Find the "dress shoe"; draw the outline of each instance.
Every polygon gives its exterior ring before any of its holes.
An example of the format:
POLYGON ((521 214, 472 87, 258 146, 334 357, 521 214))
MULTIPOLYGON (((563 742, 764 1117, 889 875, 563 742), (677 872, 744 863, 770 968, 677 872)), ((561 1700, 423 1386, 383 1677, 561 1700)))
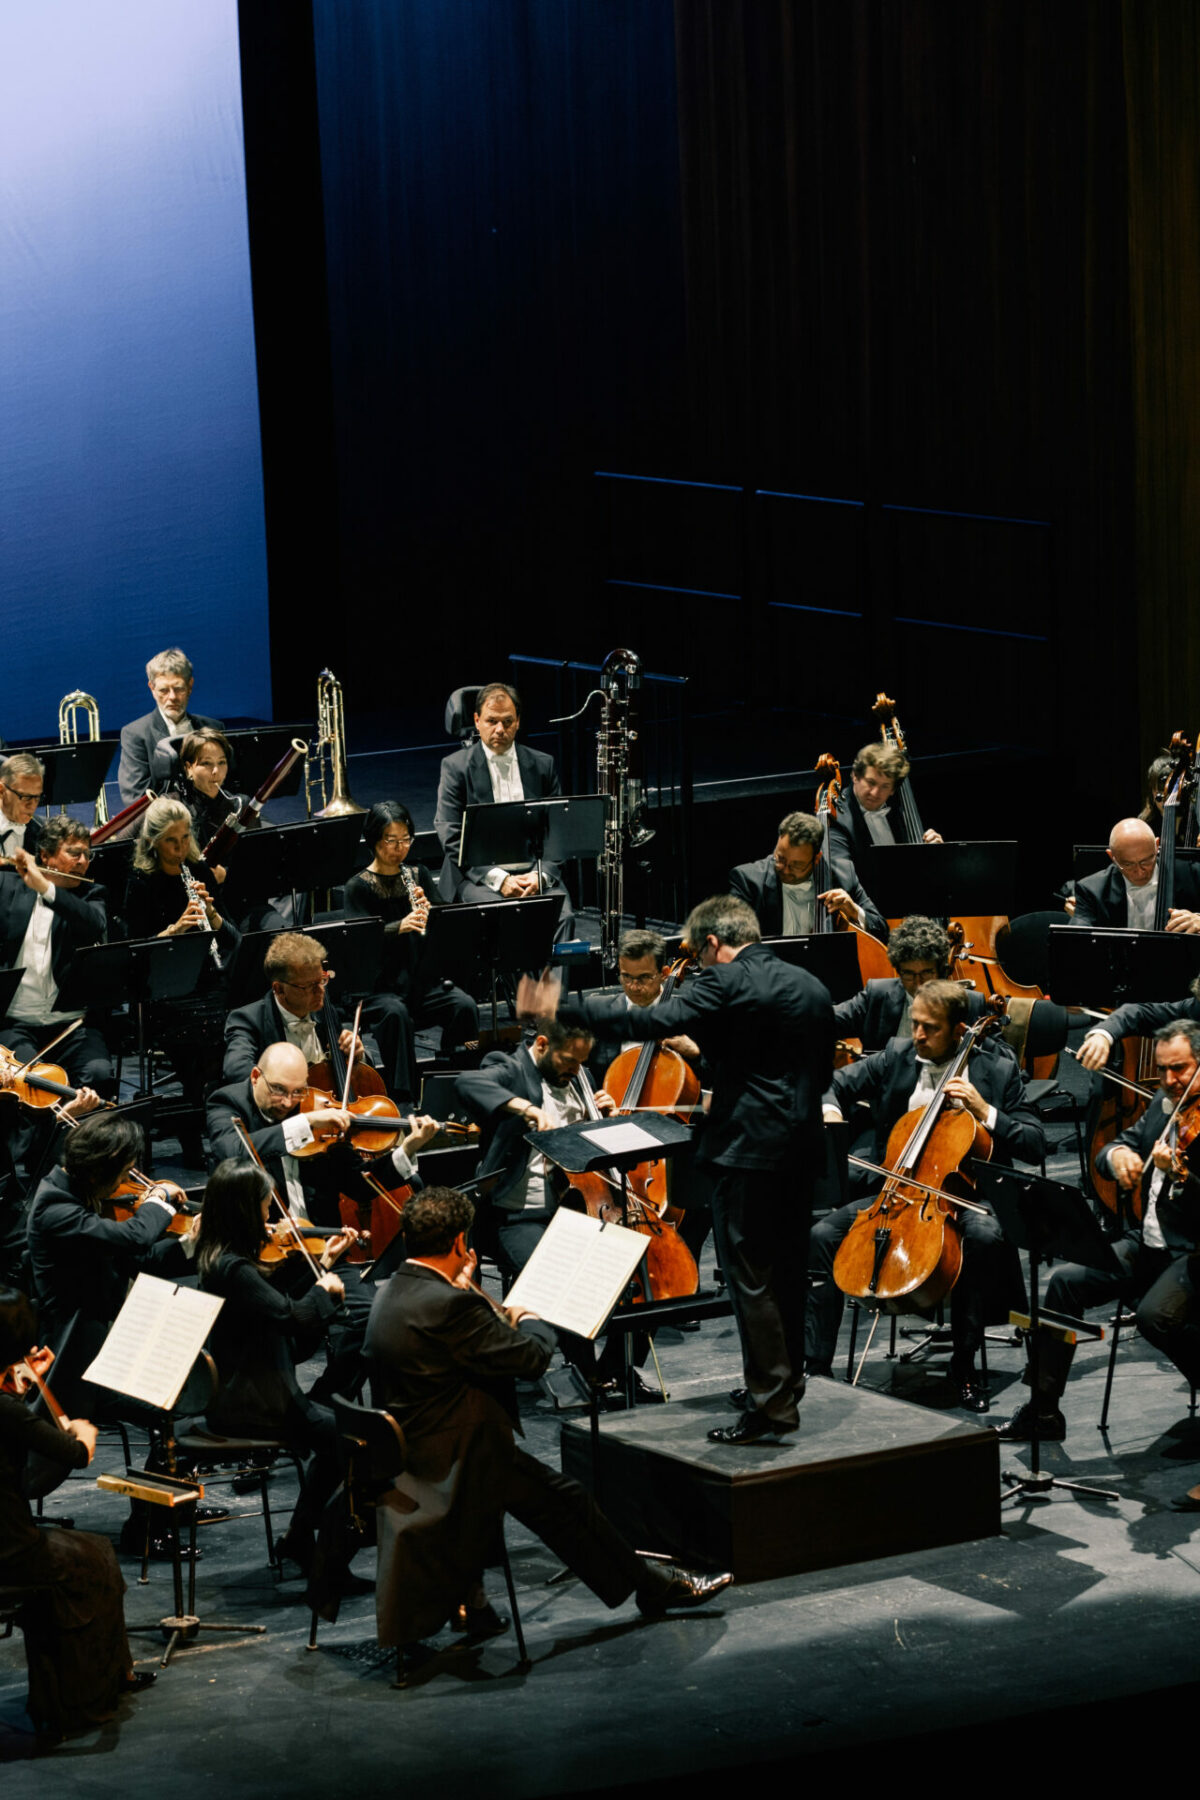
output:
POLYGON ((990 1399, 986 1389, 981 1386, 977 1376, 973 1373, 964 1377, 957 1379, 956 1384, 959 1395, 959 1404, 964 1409, 977 1414, 982 1414, 990 1411, 990 1399))
POLYGON ((212 1523, 228 1520, 231 1516, 229 1510, 218 1505, 206 1505, 200 1504, 196 1506, 195 1513, 197 1525, 212 1523))
MULTIPOLYGON (((751 1412, 756 1408, 753 1397, 748 1387, 739 1387, 730 1391, 728 1397, 730 1405, 738 1412, 751 1412)), ((793 1391, 795 1400, 799 1402, 803 1399, 806 1391, 806 1377, 802 1376, 793 1391)))
POLYGON ((498 1612, 489 1602, 481 1607, 471 1607, 461 1604, 453 1610, 449 1621, 451 1629, 465 1635, 468 1642, 477 1642, 501 1635, 509 1629, 511 1620, 498 1612))
MULTIPOLYGON (((624 1379, 614 1378, 594 1385, 602 1411, 621 1411, 626 1409, 627 1402, 624 1379)), ((633 1398, 635 1404, 662 1404, 666 1397, 661 1390, 650 1385, 635 1370, 633 1384, 633 1398)))
POLYGON ((135 1694, 146 1690, 154 1685, 156 1681, 156 1673, 152 1671, 131 1670, 123 1679, 119 1685, 118 1691, 122 1694, 135 1694))
POLYGON ((733 1574, 727 1572, 709 1576, 699 1574, 669 1563, 661 1564, 647 1563, 649 1579, 637 1589, 637 1607, 646 1617, 658 1617, 670 1610, 693 1608, 705 1605, 734 1581, 733 1574))
POLYGON ((775 1442, 781 1437, 798 1429, 798 1425, 785 1424, 771 1420, 766 1415, 756 1411, 746 1411, 732 1426, 711 1428, 707 1434, 709 1441, 725 1445, 746 1445, 764 1441, 775 1442))
POLYGON ((1178 1513, 1200 1513, 1200 1495, 1194 1495, 1188 1491, 1173 1498, 1170 1503, 1171 1509, 1178 1513))
POLYGON ((1019 1442, 1029 1442, 1033 1439, 1035 1420, 1039 1442, 1059 1442, 1064 1440, 1066 1435, 1066 1419, 1059 1409, 1053 1408, 1039 1412, 1032 1402, 1025 1402, 1009 1420, 995 1428, 999 1437, 1008 1441, 1019 1442))

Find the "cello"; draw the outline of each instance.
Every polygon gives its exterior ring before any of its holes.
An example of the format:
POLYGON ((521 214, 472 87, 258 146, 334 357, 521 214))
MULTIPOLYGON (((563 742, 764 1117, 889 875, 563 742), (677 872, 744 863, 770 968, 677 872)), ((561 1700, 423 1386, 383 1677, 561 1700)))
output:
MULTIPOLYGON (((856 924, 851 925, 844 915, 832 916, 817 898, 814 908, 814 932, 819 935, 838 930, 852 929, 856 934, 856 944, 861 980, 864 986, 870 979, 887 979, 893 973, 885 945, 856 924)), ((816 765, 817 773, 826 775, 827 779, 817 790, 816 811, 823 830, 823 840, 813 868, 814 888, 820 887, 820 873, 827 870, 831 883, 835 881, 830 839, 830 823, 835 818, 842 793, 840 766, 831 753, 825 752, 819 757, 816 765)))
POLYGON ((987 1130, 966 1108, 954 1109, 946 1100, 948 1083, 965 1072, 971 1052, 986 1033, 999 1028, 999 1018, 986 1014, 966 1029, 928 1104, 905 1113, 891 1129, 884 1159, 886 1178, 877 1199, 859 1212, 838 1249, 834 1263, 834 1280, 844 1294, 879 1312, 900 1313, 933 1308, 951 1292, 962 1269, 962 1243, 955 1209, 970 1204, 971 1183, 960 1167, 969 1156, 989 1160, 993 1143, 987 1130))
MULTIPOLYGON (((617 1114, 629 1114, 649 1109, 684 1123, 700 1102, 700 1080, 685 1058, 662 1044, 650 1040, 620 1052, 608 1067, 603 1086, 616 1103, 617 1114)), ((683 1212, 669 1205, 668 1159, 663 1158, 637 1165, 629 1174, 629 1181, 641 1200, 653 1207, 659 1215, 677 1224, 683 1212)), ((659 997, 668 1001, 693 961, 684 956, 669 967, 659 997)))

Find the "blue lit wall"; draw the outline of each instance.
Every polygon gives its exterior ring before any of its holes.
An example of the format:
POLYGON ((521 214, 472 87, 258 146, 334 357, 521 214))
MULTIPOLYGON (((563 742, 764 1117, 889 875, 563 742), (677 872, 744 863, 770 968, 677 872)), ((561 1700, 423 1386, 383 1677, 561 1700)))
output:
POLYGON ((270 715, 264 526, 243 161, 236 0, 0 0, 0 644, 0 732, 6 737, 55 737, 58 699, 77 686, 97 697, 105 736, 149 708, 143 664, 158 649, 181 643, 197 667, 197 709, 220 716, 270 715))

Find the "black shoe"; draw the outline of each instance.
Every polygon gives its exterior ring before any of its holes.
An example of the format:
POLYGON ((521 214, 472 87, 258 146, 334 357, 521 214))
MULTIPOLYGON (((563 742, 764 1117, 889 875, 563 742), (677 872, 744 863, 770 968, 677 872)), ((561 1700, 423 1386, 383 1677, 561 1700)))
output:
POLYGON ((987 1390, 980 1385, 976 1374, 971 1374, 956 1380, 959 1396, 959 1404, 964 1409, 979 1415, 990 1411, 990 1400, 987 1390))
POLYGON ((698 1574, 669 1563, 659 1564, 650 1563, 646 1566, 655 1573, 637 1592, 637 1607, 646 1617, 658 1617, 670 1610, 699 1607, 705 1605, 734 1581, 733 1573, 722 1573, 710 1576, 698 1574))
POLYGON ((710 1442, 727 1445, 747 1445, 762 1441, 776 1441, 781 1437, 798 1429, 798 1424, 785 1424, 771 1420, 766 1415, 756 1411, 748 1411, 743 1413, 735 1425, 710 1429, 707 1435, 710 1442))
MULTIPOLYGON (((739 1387, 730 1391, 728 1397, 730 1405, 739 1412, 752 1412, 755 1408, 753 1397, 748 1387, 739 1387)), ((802 1376, 793 1391, 795 1400, 799 1402, 803 1399, 806 1391, 806 1377, 802 1376)))
POLYGON ((228 1520, 231 1515, 229 1510, 218 1505, 213 1506, 200 1504, 196 1506, 195 1513, 197 1525, 228 1520))
POLYGON ((1064 1440, 1066 1435, 1066 1421, 1061 1411, 1054 1406, 1040 1412, 1030 1400, 1021 1406, 1011 1419, 995 1428, 999 1437, 1008 1441, 1019 1442, 1030 1442, 1034 1435, 1034 1425, 1036 1420, 1038 1440, 1044 1442, 1059 1442, 1064 1440))
POLYGON ((156 1681, 156 1672, 131 1670, 121 1683, 118 1690, 122 1694, 130 1695, 144 1691, 154 1685, 156 1681))
MULTIPOLYGON (((621 1411, 626 1409, 627 1403, 624 1379, 616 1378, 594 1384, 601 1411, 621 1411)), ((661 1390, 650 1385, 635 1370, 633 1384, 633 1398, 635 1404, 662 1404, 666 1397, 661 1390)))
POLYGON ((1171 1509, 1178 1513, 1200 1513, 1200 1496, 1194 1495, 1190 1492, 1186 1492, 1173 1498, 1170 1503, 1171 1509))
POLYGON ((452 1630, 465 1635, 468 1642, 479 1642, 503 1634, 509 1629, 511 1621, 507 1616, 499 1614, 489 1602, 481 1607, 471 1607, 461 1604, 453 1610, 449 1622, 452 1630))

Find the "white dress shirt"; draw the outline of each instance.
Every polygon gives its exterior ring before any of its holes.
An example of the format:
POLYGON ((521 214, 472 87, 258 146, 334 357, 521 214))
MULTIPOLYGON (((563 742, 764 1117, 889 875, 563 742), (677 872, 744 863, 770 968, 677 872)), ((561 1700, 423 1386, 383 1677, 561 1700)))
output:
MULTIPOLYGON (((482 745, 491 780, 493 801, 499 803, 518 801, 524 798, 523 788, 515 743, 505 752, 499 755, 482 745)), ((490 868, 484 878, 485 885, 499 892, 507 875, 514 871, 498 866, 490 868)))
POLYGON ((874 811, 862 810, 862 815, 872 841, 876 844, 894 844, 896 839, 889 819, 890 805, 885 805, 874 811))
POLYGON ((301 1048, 309 1065, 321 1062, 324 1058, 324 1051, 321 1045, 312 1016, 301 1017, 294 1015, 276 999, 284 1027, 286 1041, 301 1048))
POLYGON ((62 1012, 55 1010, 59 991, 52 973, 52 927, 56 890, 53 883, 47 896, 37 896, 20 950, 12 965, 25 971, 9 1009, 9 1018, 36 1025, 49 1025, 83 1016, 83 1009, 62 1012))
POLYGON ((1156 865, 1154 874, 1148 883, 1140 887, 1134 886, 1124 877, 1127 906, 1127 926, 1132 929, 1153 930, 1158 881, 1158 870, 1156 865))

